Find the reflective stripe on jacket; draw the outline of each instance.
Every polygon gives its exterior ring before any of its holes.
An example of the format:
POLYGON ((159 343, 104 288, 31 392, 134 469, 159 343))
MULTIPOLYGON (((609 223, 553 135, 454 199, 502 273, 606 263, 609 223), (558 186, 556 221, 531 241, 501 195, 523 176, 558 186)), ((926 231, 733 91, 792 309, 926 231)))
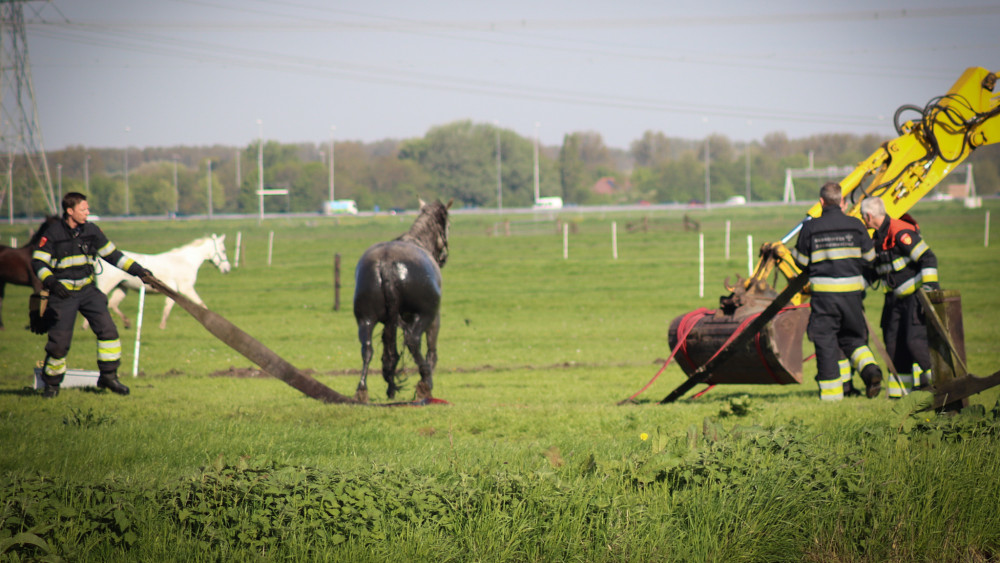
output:
POLYGON ((54 275, 67 289, 76 290, 95 282, 95 265, 99 257, 125 271, 134 263, 111 243, 98 226, 88 222, 73 229, 64 220, 50 224, 39 241, 32 254, 32 268, 42 282, 54 275))
POLYGON ((865 288, 864 272, 871 264, 875 257, 874 244, 863 223, 857 218, 845 215, 838 206, 824 206, 821 217, 804 222, 795 246, 789 252, 801 269, 808 272, 813 293, 837 293, 860 292, 865 288))
POLYGON ((888 218, 875 232, 875 242, 878 253, 876 261, 876 270, 881 279, 885 280, 887 286, 896 296, 903 297, 913 294, 924 283, 938 283, 937 260, 935 254, 921 237, 917 228, 903 220, 888 218))

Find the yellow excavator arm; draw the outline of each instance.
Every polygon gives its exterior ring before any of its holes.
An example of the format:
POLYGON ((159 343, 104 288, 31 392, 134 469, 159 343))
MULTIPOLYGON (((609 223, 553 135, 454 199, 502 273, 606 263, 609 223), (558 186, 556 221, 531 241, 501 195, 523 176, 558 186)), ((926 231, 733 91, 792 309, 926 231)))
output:
MULTIPOLYGON (((860 202, 869 197, 881 198, 890 217, 899 218, 939 183, 978 147, 1000 142, 1000 96, 994 92, 1000 72, 992 72, 980 67, 969 67, 945 95, 932 99, 925 107, 903 106, 897 110, 894 120, 899 137, 885 143, 840 182, 844 199, 848 204, 848 213, 860 217, 860 202), (919 112, 921 117, 900 124, 898 119, 905 110, 919 112)), ((788 254, 787 243, 801 230, 801 222, 779 242, 763 244, 756 270, 744 283, 747 290, 762 281, 777 267, 786 279, 793 279, 801 271, 788 254)), ((805 220, 819 217, 823 210, 818 201, 807 213, 805 220)), ((799 294, 792 302, 797 303, 803 298, 799 294)))
MULTIPOLYGON (((809 316, 808 308, 797 307, 809 292, 807 280, 791 256, 787 244, 799 233, 804 223, 822 214, 821 204, 817 202, 800 223, 779 241, 762 245, 757 267, 748 279, 725 285, 732 294, 720 298, 720 309, 704 316, 698 310, 675 318, 669 330, 670 346, 676 351, 683 347, 684 353, 675 357, 689 377, 660 403, 671 403, 699 383, 800 383, 802 378, 802 342, 809 316), (788 283, 780 294, 767 284, 767 279, 776 267, 788 283)), ((946 95, 933 99, 925 107, 903 106, 895 113, 894 124, 899 136, 883 145, 840 182, 848 213, 859 217, 861 200, 871 197, 882 198, 889 216, 899 218, 980 146, 1000 142, 1000 98, 994 92, 999 74, 982 68, 968 68, 946 95), (919 118, 900 123, 900 115, 907 111, 919 112, 919 118)), ((1000 372, 994 376, 1000 381, 1000 372)))

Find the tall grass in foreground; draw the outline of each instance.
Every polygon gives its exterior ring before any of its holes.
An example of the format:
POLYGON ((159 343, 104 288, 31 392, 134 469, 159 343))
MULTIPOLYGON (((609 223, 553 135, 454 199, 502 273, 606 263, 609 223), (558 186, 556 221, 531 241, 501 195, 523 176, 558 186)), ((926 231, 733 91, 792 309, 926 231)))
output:
MULTIPOLYGON (((680 229, 680 212, 653 215, 646 232, 625 228, 641 216, 562 215, 575 226, 567 261, 557 234, 492 238, 492 219, 454 216, 450 260, 446 268, 439 369, 434 390, 452 405, 424 408, 339 407, 317 403, 273 378, 224 376, 251 364, 215 340, 178 308, 162 332, 150 321, 144 328, 141 369, 128 398, 67 389, 54 401, 43 401, 25 387, 45 340, 18 329, 27 292, 8 287, 4 311, 7 327, 0 340, 0 560, 62 557, 67 560, 616 561, 990 561, 1000 557, 1000 496, 997 389, 974 397, 973 407, 957 416, 915 412, 926 397, 819 404, 808 364, 805 383, 797 386, 720 386, 698 400, 660 406, 656 402, 684 379, 680 371, 670 367, 636 405, 614 406, 648 381, 667 355, 666 330, 671 318, 700 306, 715 307, 723 277, 745 272, 745 247, 727 262, 722 255, 723 221, 731 219, 735 242, 752 233, 757 242, 779 238, 802 214, 798 209, 715 210, 700 217, 709 250, 706 298, 697 296, 697 235, 680 229), (619 223, 619 261, 610 257, 610 220, 619 223)), ((352 264, 367 245, 405 231, 408 218, 346 219, 336 228, 326 220, 196 224, 106 224, 105 229, 121 247, 157 253, 209 232, 227 232, 232 261, 234 230, 242 230, 247 253, 239 268, 225 277, 206 264, 197 287, 208 305, 334 389, 351 395, 360 361, 350 306, 352 264), (343 254, 345 311, 332 312, 332 253, 343 254), (266 267, 264 247, 271 227, 277 240, 274 265, 266 267)), ((926 237, 940 257, 943 286, 962 290, 970 370, 983 376, 1000 368, 995 285, 1000 269, 996 247, 982 248, 982 212, 935 205, 916 208, 926 237)), ((94 338, 78 329, 69 365, 92 370, 94 338)), ((870 296, 867 315, 877 323, 880 299, 870 296)), ((162 297, 150 296, 146 315, 158 315, 162 297)), ((131 331, 121 331, 131 367, 131 331)), ((135 315, 135 296, 128 297, 126 311, 135 315)), ((385 388, 372 377, 373 394, 385 388)))

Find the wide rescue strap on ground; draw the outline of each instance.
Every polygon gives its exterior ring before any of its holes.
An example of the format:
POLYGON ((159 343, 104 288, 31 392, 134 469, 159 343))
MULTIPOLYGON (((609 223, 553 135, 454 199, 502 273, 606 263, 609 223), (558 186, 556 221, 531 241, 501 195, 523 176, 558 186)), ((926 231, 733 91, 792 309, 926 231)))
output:
MULTIPOLYGON (((154 276, 146 276, 143 281, 173 300, 192 316, 217 338, 257 365, 267 373, 280 379, 310 397, 329 403, 353 404, 364 405, 355 399, 341 394, 323 384, 295 367, 251 336, 217 313, 195 303, 186 297, 174 291, 154 276)), ((445 400, 429 398, 425 400, 391 404, 385 406, 422 406, 434 404, 448 404, 445 400)))

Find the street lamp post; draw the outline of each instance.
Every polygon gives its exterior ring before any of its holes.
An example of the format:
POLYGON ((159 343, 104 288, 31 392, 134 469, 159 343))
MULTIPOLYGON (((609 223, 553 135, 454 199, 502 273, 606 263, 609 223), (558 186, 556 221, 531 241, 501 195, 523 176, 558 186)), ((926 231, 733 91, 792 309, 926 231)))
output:
POLYGON ((499 122, 494 120, 496 131, 496 155, 497 177, 497 191, 498 213, 502 213, 502 180, 501 165, 502 161, 499 122))
POLYGON ((207 164, 207 180, 208 218, 211 219, 213 211, 212 183, 212 163, 211 159, 208 159, 207 164))
POLYGON ((709 137, 706 137, 705 142, 705 205, 706 209, 710 207, 710 151, 709 137))
POLYGON ((84 162, 84 173, 85 189, 85 193, 89 194, 89 167, 90 155, 86 155, 84 162))
POLYGON ((179 211, 179 197, 178 180, 177 161, 178 157, 175 153, 173 156, 173 180, 175 196, 174 212, 175 217, 179 211))
POLYGON ((126 126, 125 128, 126 138, 126 144, 124 154, 124 175, 125 191, 124 214, 129 216, 129 201, 128 160, 128 144, 127 135, 130 131, 130 127, 126 126))
MULTIPOLYGON (((750 153, 752 144, 752 141, 748 139, 746 146, 746 197, 746 202, 750 204, 751 198, 751 157, 750 153)), ((752 120, 747 120, 747 124, 748 126, 752 125, 752 120)))
POLYGON ((337 125, 331 125, 330 128, 330 201, 333 202, 333 134, 337 129, 337 125))
POLYGON ((746 168, 745 172, 746 180, 746 202, 749 203, 751 196, 751 176, 750 151, 751 145, 748 140, 745 150, 746 154, 746 168))
POLYGON ((61 163, 57 163, 57 186, 59 198, 60 202, 62 200, 62 196, 61 173, 62 167, 61 163))
POLYGON ((13 225, 13 182, 12 180, 13 174, 12 174, 14 162, 13 156, 8 159, 8 166, 7 175, 8 185, 7 189, 8 195, 8 215, 9 223, 13 225))
POLYGON ((258 189, 259 199, 259 224, 262 224, 264 215, 264 196, 263 173, 263 162, 262 158, 263 150, 262 120, 258 118, 257 122, 259 129, 258 156, 258 175, 259 185, 258 189))
POLYGON ((539 181, 539 165, 538 144, 539 140, 538 135, 538 129, 541 123, 537 122, 535 124, 534 153, 534 201, 537 205, 540 196, 539 181))

